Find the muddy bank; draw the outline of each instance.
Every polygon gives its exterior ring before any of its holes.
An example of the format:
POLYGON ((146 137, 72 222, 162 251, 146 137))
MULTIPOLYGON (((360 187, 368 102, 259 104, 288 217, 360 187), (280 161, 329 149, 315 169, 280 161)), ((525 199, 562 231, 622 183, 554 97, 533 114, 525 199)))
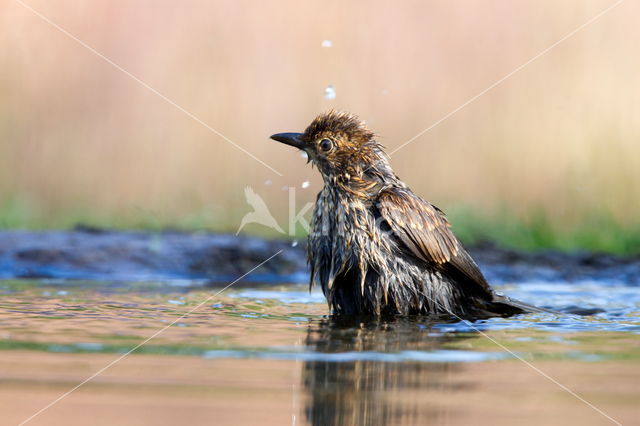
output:
MULTIPOLYGON (((68 278, 75 279, 127 281, 168 280, 197 280, 204 283, 226 282, 237 278, 282 249, 280 254, 246 277, 243 281, 258 282, 306 282, 308 278, 303 243, 294 248, 288 241, 266 240, 261 238, 208 233, 115 231, 80 228, 72 231, 0 231, 0 278, 68 278)), ((583 281, 587 280, 608 281, 630 285, 640 285, 640 256, 622 257, 606 254, 544 252, 526 253, 499 248, 489 243, 469 249, 491 282, 548 281, 583 281)))
POLYGON ((69 278, 73 279, 138 281, 157 280, 199 280, 215 282, 224 282, 236 279, 282 249, 280 254, 246 277, 247 282, 282 280, 293 282, 301 280, 305 265, 304 252, 290 247, 290 242, 265 240, 259 238, 207 233, 117 231, 90 229, 79 229, 71 231, 0 231, 0 278, 69 278))

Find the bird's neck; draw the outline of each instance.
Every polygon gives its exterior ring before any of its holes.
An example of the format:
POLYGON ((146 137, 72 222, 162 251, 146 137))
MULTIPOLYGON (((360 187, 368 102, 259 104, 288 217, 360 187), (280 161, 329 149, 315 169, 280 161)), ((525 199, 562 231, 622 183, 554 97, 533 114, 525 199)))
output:
POLYGON ((324 183, 326 189, 340 192, 356 198, 368 199, 374 196, 384 187, 397 181, 397 177, 389 167, 382 168, 370 166, 323 175, 324 183))

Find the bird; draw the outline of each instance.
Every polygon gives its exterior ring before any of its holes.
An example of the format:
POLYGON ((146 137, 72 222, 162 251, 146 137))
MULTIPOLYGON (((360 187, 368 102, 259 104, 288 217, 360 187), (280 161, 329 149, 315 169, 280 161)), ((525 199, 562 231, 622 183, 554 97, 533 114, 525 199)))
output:
POLYGON ((303 133, 291 132, 274 134, 269 138, 306 152, 308 159, 320 172, 324 186, 317 196, 311 220, 307 248, 307 260, 310 267, 309 286, 320 284, 332 315, 415 315, 456 317, 460 319, 476 319, 548 311, 496 293, 489 284, 477 265, 450 228, 450 224, 442 210, 414 193, 393 171, 390 161, 377 137, 358 116, 344 111, 331 110, 317 116, 303 133))
POLYGON ((240 226, 235 234, 238 235, 245 225, 251 223, 258 223, 276 230, 281 233, 285 233, 284 232, 270 212, 265 202, 252 188, 247 186, 244 191, 247 203, 253 207, 253 211, 246 214, 242 218, 240 226))

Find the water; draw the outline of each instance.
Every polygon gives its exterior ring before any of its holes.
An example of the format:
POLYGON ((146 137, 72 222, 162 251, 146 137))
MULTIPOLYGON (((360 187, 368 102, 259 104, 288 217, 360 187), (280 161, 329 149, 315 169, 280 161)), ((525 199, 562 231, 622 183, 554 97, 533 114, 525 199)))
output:
POLYGON ((536 282, 502 285, 498 289, 517 298, 558 309, 574 306, 603 311, 591 316, 526 315, 507 319, 499 318, 472 323, 433 321, 420 317, 370 320, 329 318, 323 296, 300 285, 237 285, 214 297, 219 290, 166 282, 122 283, 52 280, 28 281, 0 280, 0 411, 4 424, 17 424, 159 331, 163 331, 33 420, 29 424, 242 424, 346 424, 350 425, 475 424, 524 424, 614 424, 606 415, 625 424, 635 423, 640 395, 640 299, 637 288, 608 282, 536 282), (604 415, 561 388, 561 384, 599 409, 604 415))
POLYGON ((329 85, 325 88, 324 93, 324 98, 328 100, 332 100, 336 98, 336 91, 333 85, 329 85))

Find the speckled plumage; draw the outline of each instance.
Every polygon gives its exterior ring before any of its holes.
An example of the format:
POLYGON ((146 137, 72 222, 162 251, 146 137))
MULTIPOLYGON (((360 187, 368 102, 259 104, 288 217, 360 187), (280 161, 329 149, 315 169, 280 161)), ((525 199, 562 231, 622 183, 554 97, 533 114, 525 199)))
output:
POLYGON ((333 312, 341 314, 421 314, 430 315, 453 314, 464 318, 514 314, 537 309, 495 294, 474 262, 450 229, 444 214, 436 207, 413 193, 392 170, 381 145, 375 141, 375 135, 353 114, 331 111, 317 117, 302 134, 278 134, 271 138, 305 150, 323 177, 324 185, 317 198, 308 241, 308 259, 311 269, 310 284, 319 283, 333 312))

